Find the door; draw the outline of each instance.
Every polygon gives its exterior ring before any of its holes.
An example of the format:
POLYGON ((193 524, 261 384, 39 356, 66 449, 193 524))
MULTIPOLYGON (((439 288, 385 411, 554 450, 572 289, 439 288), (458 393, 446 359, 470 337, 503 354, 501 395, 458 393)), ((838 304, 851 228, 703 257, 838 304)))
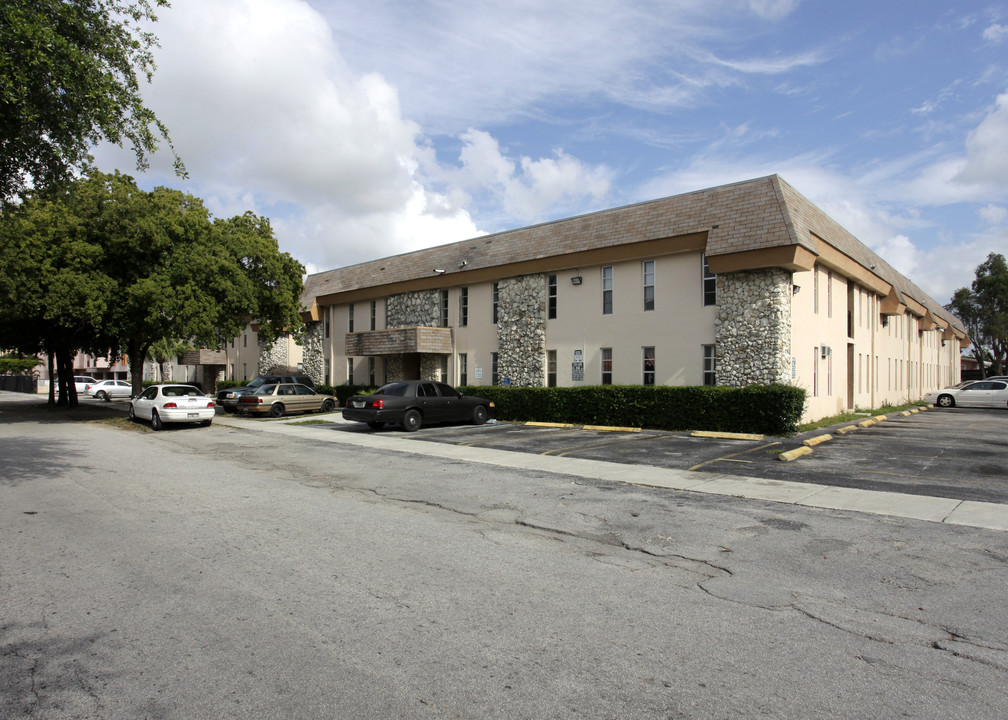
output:
POLYGON ((417 385, 417 403, 423 410, 424 418, 424 422, 441 422, 444 418, 443 398, 439 394, 433 382, 422 382, 417 385))

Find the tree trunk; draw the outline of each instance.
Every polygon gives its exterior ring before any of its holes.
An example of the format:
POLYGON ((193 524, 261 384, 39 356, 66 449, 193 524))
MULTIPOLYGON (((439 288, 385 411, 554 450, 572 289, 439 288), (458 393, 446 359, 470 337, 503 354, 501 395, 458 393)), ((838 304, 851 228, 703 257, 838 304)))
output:
POLYGON ((48 349, 46 351, 49 382, 48 403, 49 407, 54 407, 56 405, 55 396, 56 386, 58 382, 55 370, 55 359, 52 350, 48 349))
POLYGON ((59 398, 57 405, 74 408, 79 405, 74 382, 73 367, 73 356, 71 351, 66 348, 60 348, 56 350, 57 369, 57 373, 59 380, 59 398))

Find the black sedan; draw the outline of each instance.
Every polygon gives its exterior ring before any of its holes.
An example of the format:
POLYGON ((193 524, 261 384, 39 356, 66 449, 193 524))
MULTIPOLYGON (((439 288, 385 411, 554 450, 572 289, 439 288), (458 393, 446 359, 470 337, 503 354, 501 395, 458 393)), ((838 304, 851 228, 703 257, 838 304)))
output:
POLYGON ((464 395, 445 383, 426 381, 401 381, 387 384, 379 388, 374 394, 350 397, 342 411, 343 417, 348 420, 365 422, 373 429, 378 429, 387 424, 401 424, 404 430, 411 432, 418 430, 422 424, 469 421, 478 425, 485 423, 495 412, 494 402, 482 398, 464 395))

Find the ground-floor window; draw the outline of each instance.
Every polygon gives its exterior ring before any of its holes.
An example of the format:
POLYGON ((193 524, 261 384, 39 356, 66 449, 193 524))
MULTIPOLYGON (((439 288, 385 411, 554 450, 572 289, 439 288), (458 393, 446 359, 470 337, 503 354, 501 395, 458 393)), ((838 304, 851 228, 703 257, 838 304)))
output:
POLYGON ((703 355, 703 384, 712 386, 716 384, 716 362, 715 345, 702 345, 703 355))
POLYGON ((818 373, 819 353, 820 351, 818 346, 814 346, 813 353, 813 374, 812 393, 813 397, 818 397, 818 373))
POLYGON ((448 355, 441 355, 439 365, 439 381, 443 383, 448 383, 448 355))
POLYGON ((348 358, 347 363, 347 381, 348 385, 354 385, 354 367, 353 358, 348 358))
POLYGON ((468 386, 468 379, 467 354, 459 354, 459 382, 460 386, 468 386))
POLYGON ((604 385, 608 385, 612 384, 612 365, 613 361, 612 352, 612 348, 601 348, 601 383, 604 385))
POLYGON ((555 387, 557 384, 557 350, 547 350, 547 387, 555 387))
POLYGON ((369 383, 371 386, 375 386, 376 382, 376 368, 375 364, 376 362, 374 357, 368 357, 369 383))
POLYGON ((655 347, 643 347, 643 385, 655 385, 655 347))
POLYGON ((324 375, 323 384, 331 384, 331 360, 327 358, 324 361, 324 375))
POLYGON ((499 381, 498 374, 498 352, 491 352, 491 385, 497 386, 499 381))

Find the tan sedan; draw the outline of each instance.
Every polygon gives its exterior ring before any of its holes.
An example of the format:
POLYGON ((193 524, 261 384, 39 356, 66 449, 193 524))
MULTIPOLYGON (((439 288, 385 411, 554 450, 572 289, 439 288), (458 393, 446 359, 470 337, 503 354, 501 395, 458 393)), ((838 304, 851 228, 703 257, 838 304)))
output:
POLYGON ((238 400, 237 412, 255 415, 268 415, 277 418, 291 412, 332 412, 337 406, 337 400, 334 396, 320 393, 304 385, 296 383, 281 383, 261 386, 256 392, 240 396, 238 400))

